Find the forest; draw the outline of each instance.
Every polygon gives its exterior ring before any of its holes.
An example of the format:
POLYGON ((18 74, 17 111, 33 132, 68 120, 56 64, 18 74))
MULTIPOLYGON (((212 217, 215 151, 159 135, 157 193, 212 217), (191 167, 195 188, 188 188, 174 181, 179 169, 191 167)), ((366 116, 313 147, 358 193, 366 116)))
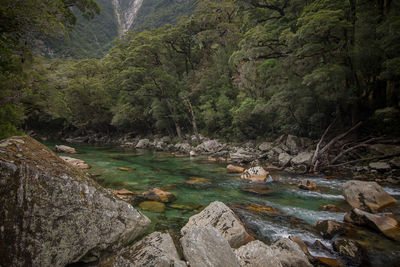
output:
POLYGON ((80 11, 82 16, 92 20, 101 10, 94 0, 70 0, 48 1, 44 0, 12 1, 2 0, 0 4, 0 84, 0 138, 30 131, 61 136, 71 133, 82 135, 93 133, 133 133, 141 136, 160 134, 180 137, 194 133, 234 141, 257 139, 284 134, 318 138, 333 120, 337 128, 345 129, 362 121, 361 134, 399 135, 400 131, 400 4, 398 0, 309 0, 197 0, 193 15, 179 18, 177 23, 139 32, 128 32, 116 41, 104 57, 80 59, 68 58, 49 59, 32 54, 32 42, 38 36, 65 37, 68 28, 73 27, 76 18, 70 7, 80 11))

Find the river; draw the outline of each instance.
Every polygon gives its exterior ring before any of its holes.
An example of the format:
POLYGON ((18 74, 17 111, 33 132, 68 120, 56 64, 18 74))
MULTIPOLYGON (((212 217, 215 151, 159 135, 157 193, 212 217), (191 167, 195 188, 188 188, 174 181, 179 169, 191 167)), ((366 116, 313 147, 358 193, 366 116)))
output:
MULTIPOLYGON (((318 240, 328 248, 332 248, 330 240, 324 240, 312 226, 319 220, 329 220, 343 221, 344 213, 321 211, 321 205, 332 204, 341 209, 346 210, 350 209, 341 193, 341 185, 347 180, 319 176, 311 177, 275 172, 270 174, 279 181, 266 183, 271 193, 263 195, 248 192, 241 189, 249 183, 240 179, 239 175, 226 173, 226 165, 208 161, 205 157, 174 156, 166 152, 155 152, 140 150, 125 149, 118 147, 103 146, 73 145, 80 153, 72 156, 86 161, 92 168, 87 172, 99 176, 98 180, 104 187, 113 188, 125 188, 132 191, 145 191, 152 187, 165 188, 178 198, 167 206, 164 213, 156 213, 148 211, 141 211, 151 219, 152 223, 148 231, 165 230, 179 233, 179 229, 186 224, 189 217, 199 212, 199 209, 192 210, 200 205, 204 207, 213 201, 221 201, 227 204, 241 204, 233 206, 241 219, 257 237, 267 243, 271 243, 281 238, 293 235, 311 244, 318 240), (254 204, 266 206, 279 210, 280 214, 266 214, 242 208, 254 204), (211 179, 212 183, 206 186, 190 186, 184 183, 191 177, 199 177, 211 179), (318 190, 314 192, 301 190, 296 185, 303 179, 309 179, 316 183, 318 190), (134 169, 127 171, 120 171, 120 167, 134 169)), ((400 261, 400 244, 389 240, 379 234, 366 231, 362 231, 351 237, 368 247, 369 261, 372 266, 396 266, 400 261)), ((314 256, 337 257, 316 246, 310 250, 314 256)), ((396 198, 400 200, 400 187, 383 187, 396 198)), ((55 143, 45 143, 51 148, 55 143)))

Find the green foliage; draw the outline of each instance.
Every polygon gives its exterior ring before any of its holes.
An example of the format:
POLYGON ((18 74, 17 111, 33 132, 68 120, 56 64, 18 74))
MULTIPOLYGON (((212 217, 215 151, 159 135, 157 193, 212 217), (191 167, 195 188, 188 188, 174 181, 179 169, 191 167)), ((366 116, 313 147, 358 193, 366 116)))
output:
POLYGON ((185 0, 181 1, 169 0, 147 0, 143 2, 131 27, 131 30, 136 31, 150 30, 156 28, 158 28, 167 24, 177 24, 177 18, 183 16, 189 16, 193 12, 195 0, 185 0))
POLYGON ((60 38, 50 38, 45 40, 38 52, 39 53, 47 57, 70 57, 78 59, 89 58, 100 58, 104 56, 107 51, 111 48, 113 42, 118 36, 118 27, 112 2, 108 0, 95 0, 101 8, 101 12, 95 17, 93 17, 94 12, 80 14, 77 9, 73 9, 77 18, 76 23, 73 28, 68 30, 68 34, 60 38), (85 18, 92 18, 90 21, 85 18))
MULTIPOLYGON (((378 1, 383 5, 376 5, 376 1, 292 0, 221 0, 203 0, 196 2, 196 8, 191 17, 181 18, 177 24, 140 32, 130 32, 115 42, 115 46, 100 60, 91 59, 76 61, 46 61, 24 70, 13 50, 2 49, 4 65, 20 75, 3 74, 12 82, 4 81, 5 87, 14 92, 13 85, 25 90, 24 106, 28 123, 36 121, 36 125, 50 122, 63 130, 76 130, 80 132, 121 131, 139 134, 158 134, 176 136, 195 132, 196 126, 202 134, 230 140, 254 139, 287 133, 318 138, 335 116, 345 129, 362 119, 368 121, 371 129, 383 134, 397 134, 399 129, 400 79, 400 37, 399 30, 400 7, 398 1, 378 1), (31 78, 24 79, 22 73, 26 74, 31 78)), ((179 2, 165 1, 146 1, 140 12, 135 30, 161 26, 179 13, 189 12, 192 1, 179 3, 184 10, 170 9, 179 2)))

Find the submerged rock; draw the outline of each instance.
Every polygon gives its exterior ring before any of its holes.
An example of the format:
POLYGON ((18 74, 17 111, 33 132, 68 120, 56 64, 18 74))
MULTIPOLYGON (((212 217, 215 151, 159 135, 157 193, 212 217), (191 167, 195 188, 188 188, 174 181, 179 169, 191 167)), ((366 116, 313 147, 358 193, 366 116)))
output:
POLYGON ((368 182, 352 180, 345 183, 342 187, 344 196, 346 200, 352 207, 364 210, 369 212, 373 212, 378 211, 388 206, 396 204, 397 200, 391 196, 379 185, 375 182, 368 182))
POLYGON ((164 213, 166 208, 165 204, 161 202, 153 201, 143 201, 145 202, 141 202, 139 205, 142 210, 158 213, 164 213))
POLYGON ((128 167, 118 167, 118 170, 123 171, 127 171, 136 170, 136 168, 128 167))
POLYGON ((188 186, 197 188, 198 187, 205 187, 209 186, 213 184, 213 180, 208 178, 196 177, 190 177, 188 180, 184 181, 184 184, 188 186))
POLYGON ((191 267, 239 267, 240 265, 233 251, 228 242, 221 234, 218 230, 210 226, 195 226, 188 231, 180 240, 185 258, 187 259, 191 267))
POLYGON ((140 194, 139 197, 146 200, 162 202, 166 203, 174 201, 176 198, 177 197, 173 194, 167 191, 165 191, 159 188, 153 188, 140 194))
POLYGON ((240 189, 247 192, 256 194, 261 195, 268 195, 274 192, 274 191, 264 184, 245 184, 240 187, 240 189))
POLYGON ((255 182, 265 182, 269 173, 270 172, 266 171, 263 167, 259 166, 255 167, 253 167, 246 170, 246 171, 242 173, 241 178, 241 179, 250 181, 255 182))
POLYGON ((243 224, 234 213, 231 209, 221 202, 216 201, 211 203, 201 212, 189 218, 188 222, 181 230, 182 235, 184 235, 192 229, 197 226, 212 226, 216 228, 229 243, 231 247, 236 248, 252 240, 253 239, 247 232, 243 224))
POLYGON ((134 267, 155 266, 166 267, 168 266, 183 267, 187 266, 185 262, 180 260, 179 254, 169 233, 154 232, 147 236, 140 241, 122 250, 117 254, 100 263, 98 267, 124 267, 129 266, 134 267))
POLYGON ((63 153, 67 153, 74 154, 78 152, 75 150, 76 149, 65 145, 55 145, 54 149, 56 152, 63 153))
POLYGON ((104 251, 112 251, 133 240, 145 232, 151 221, 127 203, 117 198, 109 191, 103 188, 81 171, 68 165, 49 149, 33 139, 28 137, 14 137, 7 140, 11 145, 0 148, 0 223, 1 227, 0 238, 0 254, 1 264, 5 266, 61 266, 87 259, 96 258, 104 251), (18 158, 16 154, 22 154, 24 159, 18 158))

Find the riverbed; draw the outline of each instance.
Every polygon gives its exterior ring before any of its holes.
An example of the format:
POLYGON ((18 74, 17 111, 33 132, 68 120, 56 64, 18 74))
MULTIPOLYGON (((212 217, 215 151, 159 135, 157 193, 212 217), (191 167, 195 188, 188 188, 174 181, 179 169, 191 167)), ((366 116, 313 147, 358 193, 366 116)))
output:
MULTIPOLYGON (((270 190, 269 194, 262 195, 246 191, 241 189, 249 183, 241 180, 239 175, 226 173, 226 164, 209 161, 206 157, 190 157, 183 155, 174 155, 170 153, 128 149, 106 146, 73 145, 80 153, 72 156, 86 161, 92 167, 88 172, 97 177, 98 182, 105 187, 117 189, 122 188, 137 192, 145 191, 153 187, 162 188, 172 193, 177 197, 175 201, 166 206, 165 212, 161 213, 140 210, 151 219, 152 223, 148 231, 165 230, 178 233, 180 228, 185 225, 189 217, 197 213, 211 202, 217 200, 231 205, 256 237, 267 243, 271 243, 283 237, 296 236, 310 244, 318 240, 329 249, 331 249, 331 241, 323 239, 312 226, 319 220, 330 220, 343 221, 344 212, 330 212, 321 210, 322 205, 331 204, 345 211, 350 209, 341 193, 341 186, 347 179, 341 179, 318 176, 311 177, 272 171, 270 175, 278 181, 271 181, 266 184, 270 190), (279 214, 267 214, 244 209, 251 205, 267 206, 279 210, 279 214), (312 180, 318 187, 318 191, 307 191, 299 189, 297 185, 303 179, 312 180), (193 177, 210 178, 211 184, 194 186, 184 182, 193 177), (130 170, 119 170, 124 167, 130 170)), ((367 244, 370 249, 369 253, 375 253, 369 260, 373 266, 395 266, 400 260, 400 244, 387 239, 379 234, 361 231, 354 239, 367 244)), ((310 250, 314 256, 335 257, 320 247, 310 250)), ((400 187, 384 187, 385 190, 396 198, 400 200, 400 187)), ((47 143, 50 147, 55 144, 47 143)))

